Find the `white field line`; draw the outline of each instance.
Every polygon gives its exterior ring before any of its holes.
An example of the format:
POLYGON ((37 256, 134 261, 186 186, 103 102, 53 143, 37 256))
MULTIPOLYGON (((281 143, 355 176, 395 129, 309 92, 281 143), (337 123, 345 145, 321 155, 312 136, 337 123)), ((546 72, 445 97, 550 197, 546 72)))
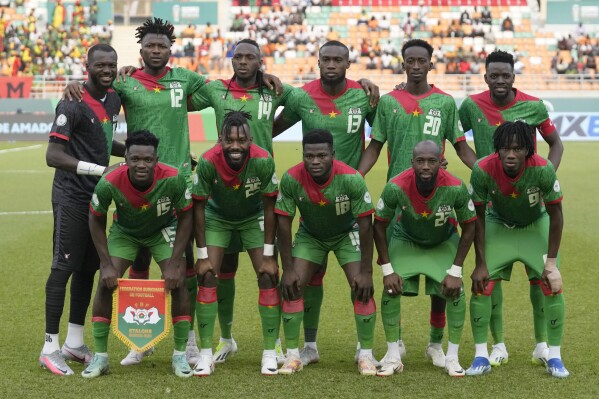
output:
POLYGON ((22 170, 0 170, 0 173, 13 174, 19 174, 17 173, 26 174, 36 174, 49 173, 53 173, 55 170, 53 168, 49 168, 46 170, 47 169, 42 169, 22 170))
POLYGON ((21 147, 19 147, 7 149, 4 149, 0 150, 0 154, 8 153, 13 152, 17 152, 31 150, 41 148, 44 146, 42 144, 38 144, 36 145, 21 147))
MULTIPOLYGON (((51 214, 54 212, 51 210, 42 210, 40 211, 8 211, 0 212, 0 216, 17 216, 42 215, 51 214)), ((114 211, 116 209, 114 208, 109 208, 110 211, 114 211)))

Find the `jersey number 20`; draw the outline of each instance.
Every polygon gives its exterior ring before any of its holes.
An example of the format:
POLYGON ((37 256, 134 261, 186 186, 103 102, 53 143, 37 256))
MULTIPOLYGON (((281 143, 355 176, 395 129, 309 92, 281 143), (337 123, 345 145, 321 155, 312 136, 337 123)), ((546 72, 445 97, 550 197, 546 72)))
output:
POLYGON ((435 116, 429 115, 426 116, 426 121, 423 127, 423 133, 426 134, 434 136, 438 136, 439 131, 441 123, 441 118, 435 116))

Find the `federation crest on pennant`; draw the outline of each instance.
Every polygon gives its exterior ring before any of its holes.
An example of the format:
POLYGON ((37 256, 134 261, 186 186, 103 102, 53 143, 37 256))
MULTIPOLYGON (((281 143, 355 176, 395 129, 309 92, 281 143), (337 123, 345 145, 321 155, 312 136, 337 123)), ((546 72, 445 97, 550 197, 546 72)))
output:
POLYGON ((130 348, 142 352, 154 346, 168 335, 171 323, 170 306, 171 298, 165 287, 165 282, 161 280, 150 280, 118 279, 118 285, 113 294, 113 308, 112 321, 113 333, 130 348))

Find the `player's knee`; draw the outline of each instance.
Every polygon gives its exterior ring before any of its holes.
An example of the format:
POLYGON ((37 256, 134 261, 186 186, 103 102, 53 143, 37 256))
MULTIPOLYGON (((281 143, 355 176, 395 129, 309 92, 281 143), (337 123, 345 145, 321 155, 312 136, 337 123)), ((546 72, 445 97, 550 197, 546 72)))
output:
POLYGON ((275 288, 276 286, 276 276, 275 274, 265 273, 261 273, 258 277, 258 285, 261 290, 275 288))
POLYGON ((71 275, 71 272, 63 270, 57 269, 51 269, 49 277, 46 284, 46 292, 51 291, 62 291, 66 290, 66 286, 71 275))
POLYGON ((318 272, 314 274, 308 284, 308 286, 317 287, 317 286, 321 286, 323 285, 323 281, 326 271, 326 269, 322 269, 318 271, 318 272))
POLYGON ((238 270, 239 260, 239 256, 238 252, 233 254, 224 254, 221 266, 221 272, 228 273, 234 273, 238 270))
POLYGON ((215 276, 213 272, 207 272, 203 277, 199 283, 200 286, 208 287, 212 288, 216 286, 218 282, 218 278, 215 276))

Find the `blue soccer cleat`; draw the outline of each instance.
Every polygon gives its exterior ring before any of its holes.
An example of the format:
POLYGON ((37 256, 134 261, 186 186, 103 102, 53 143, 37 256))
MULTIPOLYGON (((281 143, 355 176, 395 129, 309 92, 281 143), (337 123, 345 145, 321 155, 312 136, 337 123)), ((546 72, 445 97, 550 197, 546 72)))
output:
POLYGON ((547 361, 547 372, 554 377, 561 378, 567 378, 570 374, 563 364, 562 360, 559 358, 552 358, 547 361))
POLYGON ((475 357, 470 367, 466 370, 465 374, 469 376, 477 376, 486 374, 491 372, 492 368, 489 359, 482 357, 475 357))

